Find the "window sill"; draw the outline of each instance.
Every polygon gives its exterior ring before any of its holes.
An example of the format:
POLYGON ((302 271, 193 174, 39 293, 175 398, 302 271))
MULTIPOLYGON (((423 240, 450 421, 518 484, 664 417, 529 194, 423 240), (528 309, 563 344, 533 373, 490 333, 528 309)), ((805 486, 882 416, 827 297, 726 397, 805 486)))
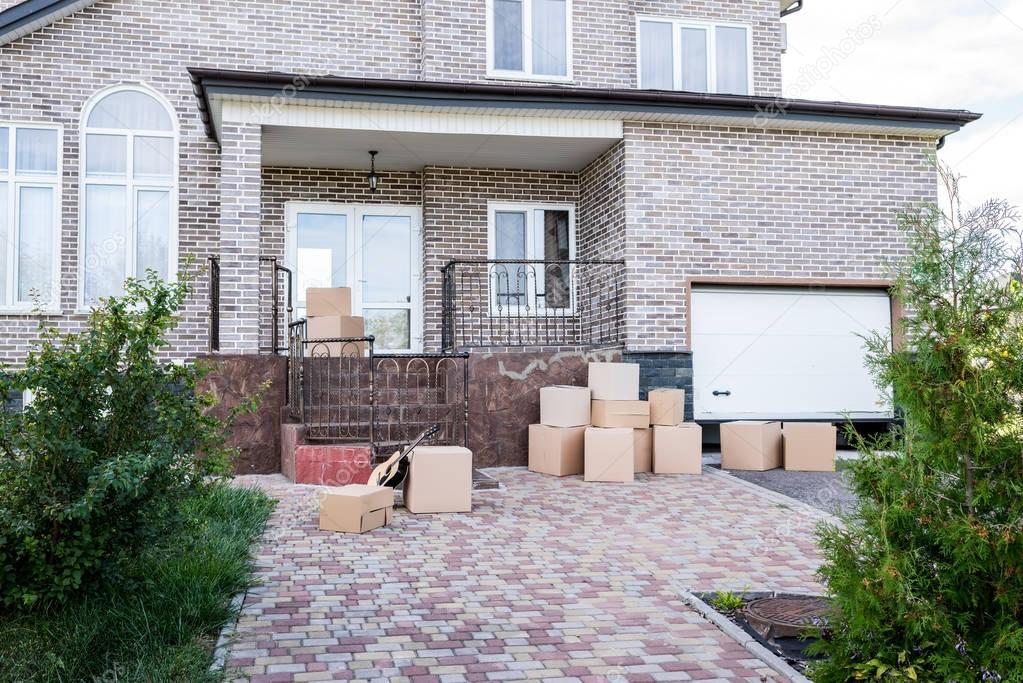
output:
POLYGON ((27 317, 50 316, 62 315, 62 310, 58 308, 44 308, 37 311, 33 308, 17 307, 0 307, 0 316, 5 317, 27 317))
POLYGON ((522 72, 513 72, 488 70, 486 76, 488 79, 497 80, 526 82, 543 83, 550 83, 568 85, 575 85, 572 75, 564 76, 553 76, 533 75, 522 72))

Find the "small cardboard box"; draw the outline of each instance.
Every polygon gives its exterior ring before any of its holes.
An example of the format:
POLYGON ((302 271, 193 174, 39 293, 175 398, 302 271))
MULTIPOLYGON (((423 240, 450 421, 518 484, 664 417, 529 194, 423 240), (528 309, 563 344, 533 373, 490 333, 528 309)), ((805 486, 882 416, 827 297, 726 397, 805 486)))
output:
POLYGON ((306 318, 322 316, 352 316, 352 293, 350 288, 344 287, 337 288, 306 288, 306 318))
POLYGON ((648 391, 648 401, 650 405, 650 425, 676 426, 684 421, 684 411, 685 393, 683 389, 658 388, 648 391))
POLYGON ((539 424, 529 425, 528 438, 528 470, 535 472, 557 476, 577 475, 583 473, 584 435, 587 426, 557 427, 539 424))
POLYGON ((679 425, 671 426, 657 425, 653 427, 653 465, 655 474, 689 474, 698 475, 702 474, 702 427, 695 423, 684 423, 679 425))
POLYGON ((634 401, 639 399, 639 365, 630 363, 592 362, 588 364, 588 385, 592 393, 591 399, 601 400, 634 401))
POLYGON ((472 452, 467 448, 456 446, 419 446, 412 452, 409 470, 404 490, 404 504, 410 513, 471 512, 472 476, 472 452))
POLYGON ((365 355, 365 342, 338 342, 314 343, 318 339, 365 337, 364 318, 355 316, 318 316, 307 318, 306 338, 313 343, 306 344, 306 354, 315 356, 322 355, 328 355, 332 357, 360 357, 365 355))
POLYGON ((832 423, 807 423, 785 422, 782 429, 784 448, 784 468, 790 471, 817 471, 834 472, 835 468, 837 429, 832 423))
POLYGON ((634 472, 639 473, 648 473, 653 471, 653 461, 652 457, 653 453, 653 435, 650 427, 644 428, 633 429, 634 443, 634 472))
POLYGON ((642 428, 649 427, 649 404, 645 401, 626 401, 592 400, 591 405, 591 425, 599 427, 614 428, 619 427, 642 428))
POLYGON ((552 386, 539 389, 540 401, 540 424, 555 427, 573 427, 590 425, 590 391, 587 387, 567 386, 552 386))
POLYGON ((763 471, 781 467, 783 462, 781 423, 764 421, 737 421, 720 424, 721 448, 721 467, 725 469, 763 471))
POLYGON ((609 428, 589 427, 585 429, 584 444, 584 480, 590 482, 630 482, 634 480, 634 430, 630 428, 609 428))
POLYGON ((392 514, 394 499, 393 488, 360 484, 351 484, 342 487, 332 488, 321 491, 320 496, 319 526, 321 530, 351 533, 362 533, 389 524, 392 514))

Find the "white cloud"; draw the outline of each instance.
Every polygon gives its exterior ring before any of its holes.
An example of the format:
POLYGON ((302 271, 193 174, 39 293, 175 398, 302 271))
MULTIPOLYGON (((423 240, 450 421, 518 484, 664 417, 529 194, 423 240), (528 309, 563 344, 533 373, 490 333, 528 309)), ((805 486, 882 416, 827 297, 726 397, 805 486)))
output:
POLYGON ((894 0, 867 2, 807 0, 805 10, 788 18, 789 50, 783 61, 787 95, 817 99, 967 109, 983 113, 985 117, 949 138, 940 158, 967 177, 964 186, 968 200, 976 201, 991 196, 1005 197, 1023 209, 1023 184, 1018 179, 1018 160, 1023 153, 1023 0, 894 0))

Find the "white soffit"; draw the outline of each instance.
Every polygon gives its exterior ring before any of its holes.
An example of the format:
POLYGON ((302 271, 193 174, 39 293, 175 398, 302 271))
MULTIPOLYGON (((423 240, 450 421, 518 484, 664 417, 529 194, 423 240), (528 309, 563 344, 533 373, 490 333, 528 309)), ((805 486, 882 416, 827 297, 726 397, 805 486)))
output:
MULTIPOLYGON (((696 111, 685 113, 537 108, 520 107, 438 106, 294 98, 281 101, 259 96, 210 93, 211 114, 218 135, 222 119, 270 125, 304 125, 313 127, 340 128, 351 127, 350 121, 375 121, 378 129, 401 124, 403 130, 425 131, 427 126, 444 120, 444 126, 495 125, 501 130, 487 134, 535 134, 539 120, 548 121, 542 134, 554 136, 575 134, 605 136, 609 130, 620 130, 624 122, 670 122, 755 129, 854 133, 878 135, 894 135, 936 139, 959 130, 959 125, 924 122, 900 122, 842 117, 795 117, 767 112, 762 114, 738 112, 696 111), (581 122, 612 124, 615 128, 583 128, 581 122), (532 123, 513 125, 513 120, 532 119, 532 123)), ((445 131, 433 127, 433 132, 452 132, 451 127, 445 131)))
POLYGON ((262 130, 262 162, 264 166, 361 169, 369 167, 369 149, 378 151, 377 168, 381 170, 415 171, 427 166, 447 167, 563 171, 574 172, 580 170, 617 142, 618 138, 589 137, 461 134, 313 128, 278 126, 264 126, 262 130))

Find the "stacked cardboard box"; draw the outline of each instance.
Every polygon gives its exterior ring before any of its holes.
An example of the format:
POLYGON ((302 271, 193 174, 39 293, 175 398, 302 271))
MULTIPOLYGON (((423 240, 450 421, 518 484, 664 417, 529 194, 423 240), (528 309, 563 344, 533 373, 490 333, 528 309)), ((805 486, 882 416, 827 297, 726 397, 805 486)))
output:
POLYGON ((553 386, 540 388, 540 423, 529 426, 528 468, 532 471, 557 476, 563 476, 583 473, 584 433, 590 422, 590 390, 584 387, 568 386, 553 386))
POLYGON ((682 389, 658 388, 648 392, 653 433, 653 470, 655 474, 693 474, 698 475, 702 473, 702 428, 697 424, 684 422, 684 411, 685 393, 682 389))
MULTIPOLYGON (((364 318, 352 315, 352 297, 350 288, 307 288, 306 294, 307 329, 306 334, 308 340, 359 337, 365 337, 364 318)), ((365 344, 361 342, 353 343, 330 342, 322 344, 306 344, 306 353, 312 355, 328 355, 333 357, 365 355, 365 344)))
POLYGON ((649 403, 639 400, 639 365, 626 363, 595 362, 588 365, 588 385, 592 394, 591 411, 591 425, 585 433, 584 476, 585 481, 600 481, 623 482, 632 481, 636 471, 648 471, 650 464, 649 403))

